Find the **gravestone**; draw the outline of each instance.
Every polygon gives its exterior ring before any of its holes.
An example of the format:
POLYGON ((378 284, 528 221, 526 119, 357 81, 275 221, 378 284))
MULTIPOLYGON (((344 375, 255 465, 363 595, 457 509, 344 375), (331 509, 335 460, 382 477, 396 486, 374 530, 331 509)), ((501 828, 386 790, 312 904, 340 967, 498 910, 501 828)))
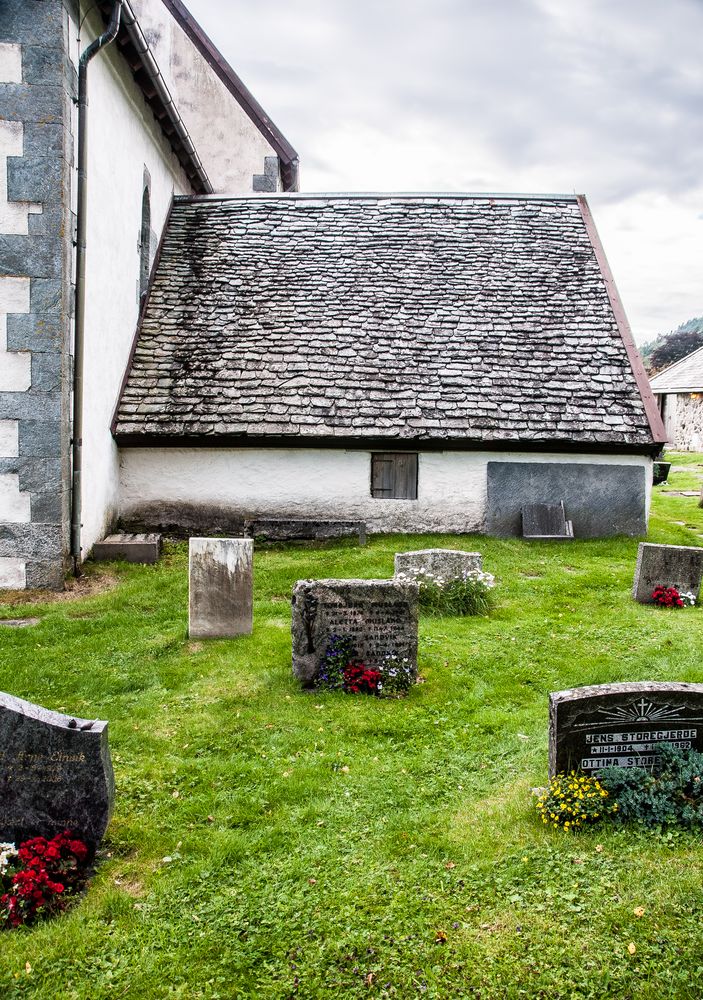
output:
POLYGON ((538 503, 525 505, 522 509, 522 515, 523 537, 530 539, 560 539, 573 538, 573 527, 571 521, 566 520, 563 501, 557 504, 538 503))
POLYGON ((693 547, 646 543, 639 543, 633 587, 633 598, 641 603, 652 603, 652 592, 656 586, 676 587, 679 592, 692 592, 698 598, 703 572, 703 547, 693 547))
POLYGON ((30 837, 40 835, 49 837, 68 829, 94 849, 103 837, 111 815, 114 799, 114 779, 108 743, 108 726, 106 722, 73 718, 0 692, 0 841, 17 843, 30 837))
POLYGON ((680 749, 703 751, 703 684, 656 682, 636 682, 599 685, 568 690, 550 694, 549 772, 551 776, 576 770, 592 774, 605 767, 653 767, 657 758, 657 749, 664 741, 680 749))
POLYGON ((306 686, 312 685, 331 635, 346 636, 353 640, 357 658, 369 668, 380 669, 386 656, 393 655, 408 659, 413 670, 417 669, 418 617, 418 585, 414 583, 400 583, 390 580, 327 580, 299 580, 294 587, 292 602, 292 629, 293 673, 306 686))
POLYGON ((482 565, 481 553, 437 548, 398 553, 395 556, 395 576, 410 579, 416 579, 424 577, 438 577, 444 581, 463 578, 467 572, 481 571, 482 565))
POLYGON ((153 564, 159 561, 162 548, 162 536, 157 533, 140 534, 136 533, 119 533, 109 535, 101 541, 94 544, 92 551, 92 557, 94 561, 110 560, 121 560, 133 563, 153 564))
POLYGON ((251 633, 253 625, 253 576, 252 572, 253 544, 252 539, 236 538, 221 539, 215 538, 190 538, 189 543, 189 636, 200 638, 227 638, 251 633))

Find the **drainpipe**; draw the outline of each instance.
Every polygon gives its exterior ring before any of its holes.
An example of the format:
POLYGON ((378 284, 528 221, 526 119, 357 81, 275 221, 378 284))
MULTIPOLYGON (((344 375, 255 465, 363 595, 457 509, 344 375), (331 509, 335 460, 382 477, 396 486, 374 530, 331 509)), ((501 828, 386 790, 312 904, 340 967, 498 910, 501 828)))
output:
POLYGON ((78 79, 78 173, 76 226, 77 230, 75 287, 75 317, 73 385, 72 476, 71 505, 71 553, 74 576, 80 575, 81 540, 81 483, 82 461, 84 341, 85 315, 85 265, 86 243, 87 165, 87 120, 88 116, 87 79, 88 64, 101 49, 114 41, 118 33, 123 0, 116 0, 107 30, 90 44, 80 56, 78 79))

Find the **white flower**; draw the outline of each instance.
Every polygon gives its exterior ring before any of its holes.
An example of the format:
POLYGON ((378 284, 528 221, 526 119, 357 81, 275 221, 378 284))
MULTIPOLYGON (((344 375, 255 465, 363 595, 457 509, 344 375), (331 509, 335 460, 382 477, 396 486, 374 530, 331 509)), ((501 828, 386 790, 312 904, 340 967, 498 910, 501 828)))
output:
POLYGON ((14 858, 18 856, 18 852, 13 843, 0 843, 0 875, 5 874, 9 866, 10 861, 14 858))

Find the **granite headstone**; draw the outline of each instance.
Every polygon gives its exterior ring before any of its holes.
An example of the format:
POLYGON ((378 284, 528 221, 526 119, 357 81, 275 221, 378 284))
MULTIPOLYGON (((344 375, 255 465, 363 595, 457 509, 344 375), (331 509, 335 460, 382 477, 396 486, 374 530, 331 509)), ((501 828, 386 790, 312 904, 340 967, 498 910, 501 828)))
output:
POLYGON ((189 542, 189 636, 201 638, 228 638, 251 633, 253 625, 253 576, 252 572, 253 540, 244 538, 192 538, 189 542))
POLYGON ((395 576, 405 579, 414 580, 430 577, 438 578, 446 582, 455 579, 462 579, 465 573, 482 570, 482 558, 480 553, 457 550, 435 548, 398 553, 395 556, 395 576))
POLYGON ((418 585, 414 583, 401 583, 390 580, 299 580, 294 588, 292 600, 292 635, 293 673, 306 686, 312 685, 332 635, 350 637, 353 641, 357 656, 367 667, 379 669, 388 654, 409 659, 413 671, 417 668, 418 618, 418 585))
POLYGON ((94 849, 103 837, 110 818, 114 801, 114 779, 108 743, 108 727, 107 722, 74 718, 0 692, 0 841, 17 843, 32 836, 50 836, 69 829, 94 849))
POLYGON ((594 774, 603 767, 653 767, 657 758, 657 749, 664 741, 680 749, 703 751, 703 684, 656 682, 638 682, 600 685, 567 690, 550 694, 549 776, 576 770, 594 774))
POLYGON ((652 592, 656 586, 676 587, 679 592, 692 592, 698 598, 703 572, 703 547, 693 547, 646 543, 639 543, 633 587, 633 598, 640 603, 652 603, 652 592))

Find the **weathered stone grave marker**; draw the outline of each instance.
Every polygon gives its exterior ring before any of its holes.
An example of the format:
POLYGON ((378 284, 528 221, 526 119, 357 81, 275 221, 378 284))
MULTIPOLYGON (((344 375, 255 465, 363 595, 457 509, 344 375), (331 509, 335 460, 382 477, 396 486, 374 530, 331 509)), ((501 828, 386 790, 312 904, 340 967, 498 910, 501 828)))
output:
POLYGON ((532 540, 564 539, 573 538, 573 526, 571 521, 566 519, 563 500, 557 504, 537 503, 523 506, 522 513, 523 537, 532 540))
POLYGON ((189 636, 204 638, 227 638, 251 633, 253 625, 253 576, 252 572, 253 540, 247 539, 191 538, 189 542, 189 636))
POLYGON ((679 749, 694 749, 703 752, 703 685, 671 682, 637 682, 589 686, 550 694, 549 775, 577 770, 592 774, 605 767, 653 767, 657 757, 657 747, 666 741, 679 749))
POLYGON ((482 565, 481 553, 458 550, 436 548, 398 553, 395 556, 395 576, 411 580, 426 577, 438 577, 443 580, 462 579, 466 572, 481 571, 482 565))
POLYGON ((358 659, 370 668, 381 669, 385 656, 392 655, 408 659, 413 670, 417 669, 418 617, 418 585, 414 583, 399 583, 392 580, 298 580, 293 592, 292 612, 293 672, 307 687, 313 683, 331 635, 347 636, 353 639, 358 659))
POLYGON ((639 543, 633 587, 633 598, 641 603, 652 603, 652 592, 656 586, 676 587, 679 592, 692 592, 698 599, 703 571, 703 547, 693 547, 646 543, 639 543))
POLYGON ((0 841, 17 843, 32 836, 42 835, 49 837, 68 829, 94 849, 100 842, 108 825, 114 802, 114 779, 108 743, 107 723, 70 717, 0 692, 0 841))

